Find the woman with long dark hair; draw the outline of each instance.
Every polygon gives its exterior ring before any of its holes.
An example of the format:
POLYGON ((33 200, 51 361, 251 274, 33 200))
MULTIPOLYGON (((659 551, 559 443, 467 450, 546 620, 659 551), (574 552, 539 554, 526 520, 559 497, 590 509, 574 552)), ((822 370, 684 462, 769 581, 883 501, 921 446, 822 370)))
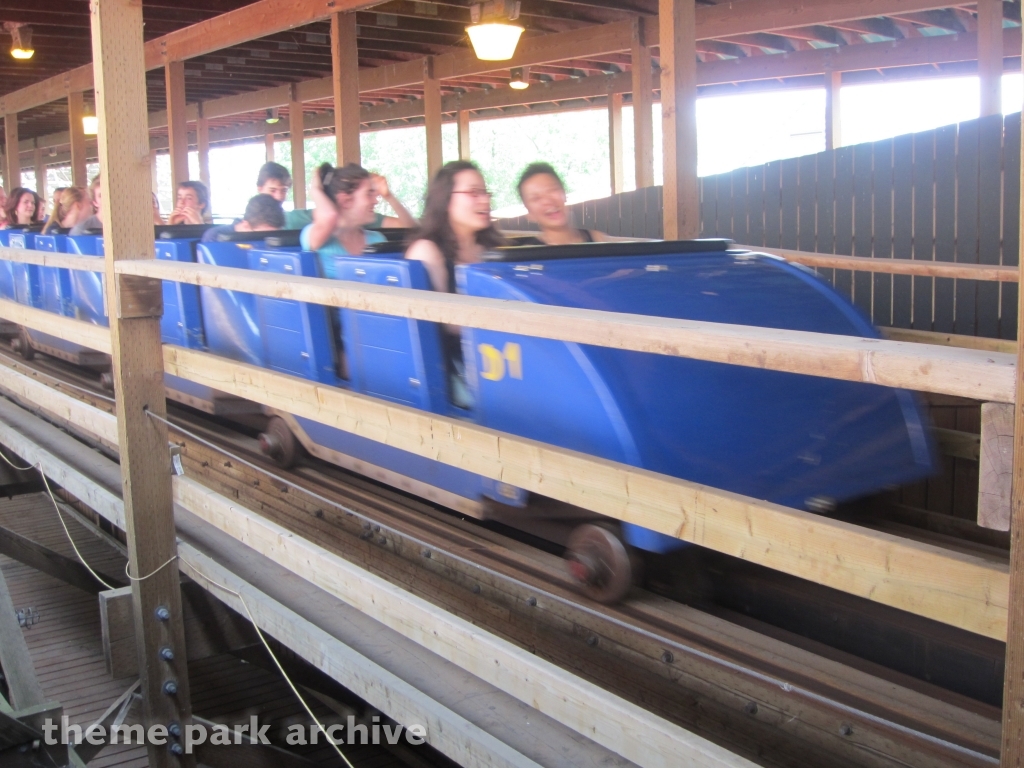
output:
POLYGON ((606 235, 596 230, 575 228, 572 223, 567 206, 565 183, 549 163, 538 162, 530 164, 523 172, 518 183, 518 193, 528 213, 528 218, 539 226, 540 231, 537 236, 543 244, 558 245, 604 241, 608 239, 606 235))
POLYGON ((39 223, 42 214, 40 198, 34 191, 26 188, 17 187, 10 193, 5 208, 8 228, 31 226, 39 223))
POLYGON ((302 230, 299 240, 303 249, 317 251, 323 276, 331 278, 335 277, 334 256, 357 255, 364 253, 368 245, 385 241, 381 233, 363 229, 373 221, 377 195, 370 173, 353 162, 337 169, 325 163, 313 174, 312 195, 315 205, 312 222, 302 230))
MULTIPOLYGON (((423 261, 434 291, 456 293, 455 265, 478 263, 485 251, 503 244, 504 240, 493 225, 490 205, 491 195, 477 166, 469 161, 454 161, 443 166, 429 184, 420 226, 406 254, 406 258, 423 261)), ((461 345, 461 329, 456 326, 444 325, 442 339, 448 370, 449 390, 452 403, 463 408, 471 408, 474 400, 466 381, 461 345)))
POLYGON ((406 254, 406 258, 423 261, 434 290, 441 292, 455 292, 455 265, 479 262, 483 253, 489 249, 504 244, 504 240, 492 223, 490 205, 491 195, 477 166, 469 161, 454 161, 446 164, 438 172, 428 187, 420 225, 406 254))

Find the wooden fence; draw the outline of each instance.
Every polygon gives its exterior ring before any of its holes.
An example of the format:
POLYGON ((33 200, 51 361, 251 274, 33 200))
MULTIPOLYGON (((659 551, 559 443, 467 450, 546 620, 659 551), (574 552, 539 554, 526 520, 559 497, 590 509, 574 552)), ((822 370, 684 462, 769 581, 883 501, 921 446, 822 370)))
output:
MULTIPOLYGON (((990 265, 1016 266, 1019 243, 1021 113, 992 116, 926 131, 704 177, 701 181, 701 224, 703 237, 726 237, 748 246, 784 248, 818 253, 990 265)), ((881 326, 1008 339, 1015 339, 1017 319, 1017 284, 821 269, 817 271, 881 326)), ((652 187, 571 206, 577 225, 623 236, 662 237, 662 189, 652 187)), ((531 228, 524 218, 501 222, 508 228, 531 228)))

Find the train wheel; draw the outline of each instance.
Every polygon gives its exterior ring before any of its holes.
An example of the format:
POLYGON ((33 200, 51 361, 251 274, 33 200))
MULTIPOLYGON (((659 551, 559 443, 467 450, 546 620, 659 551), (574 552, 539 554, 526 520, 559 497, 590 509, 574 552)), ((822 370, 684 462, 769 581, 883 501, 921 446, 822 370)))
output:
POLYGON ((12 340, 12 349, 29 362, 34 359, 35 351, 31 345, 26 332, 23 327, 19 332, 19 335, 12 340))
POLYGON ((612 531, 594 524, 584 524, 575 528, 570 535, 565 556, 570 574, 575 580, 579 588, 590 598, 605 604, 618 603, 629 591, 633 582, 633 564, 625 545, 612 531))
POLYGON ((283 468, 289 468, 293 466, 299 453, 299 446, 296 439, 284 420, 276 415, 269 420, 266 430, 258 436, 261 451, 272 459, 283 468))

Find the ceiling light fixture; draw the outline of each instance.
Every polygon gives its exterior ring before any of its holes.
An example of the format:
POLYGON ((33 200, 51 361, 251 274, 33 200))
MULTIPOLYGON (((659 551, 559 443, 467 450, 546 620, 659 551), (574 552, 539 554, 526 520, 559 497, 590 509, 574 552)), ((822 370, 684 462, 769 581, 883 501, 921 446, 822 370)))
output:
POLYGON ((510 70, 511 77, 510 86, 512 89, 521 90, 527 89, 530 85, 529 78, 529 67, 517 67, 510 70))
POLYGON ((82 125, 84 134, 92 136, 98 134, 98 118, 94 113, 92 108, 88 105, 84 105, 83 108, 82 125))
POLYGON ((20 60, 27 60, 32 58, 35 52, 32 46, 32 33, 31 28, 23 24, 12 22, 4 22, 4 28, 12 36, 12 46, 9 52, 13 58, 20 60))
POLYGON ((518 0, 492 0, 488 2, 471 5, 471 25, 466 29, 476 55, 479 59, 487 61, 499 61, 511 59, 514 54, 519 40, 524 30, 522 26, 508 22, 519 19, 520 4, 518 0))
POLYGON ((266 115, 265 122, 269 124, 274 124, 278 123, 280 119, 279 114, 278 108, 271 108, 266 110, 266 115))

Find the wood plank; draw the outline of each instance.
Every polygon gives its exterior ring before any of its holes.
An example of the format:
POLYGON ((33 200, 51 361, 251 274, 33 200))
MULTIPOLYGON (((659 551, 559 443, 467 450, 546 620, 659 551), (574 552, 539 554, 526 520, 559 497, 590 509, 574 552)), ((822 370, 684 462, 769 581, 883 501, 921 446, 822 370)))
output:
POLYGON ((80 92, 73 92, 68 94, 68 105, 69 135, 71 159, 72 185, 83 188, 88 187, 86 149, 86 140, 82 118, 84 114, 84 94, 80 92))
POLYGON ((700 179, 701 205, 701 237, 718 237, 717 203, 718 176, 707 176, 700 179))
MULTIPOLYGON (((893 168, 893 155, 894 147, 892 139, 886 139, 872 144, 873 166, 872 184, 873 214, 872 260, 891 260, 893 256, 893 195, 894 191, 893 168)), ((873 275, 872 296, 872 322, 876 325, 893 325, 893 278, 890 274, 877 272, 873 275)))
POLYGON ((697 105, 695 0, 659 0, 659 14, 663 152, 664 238, 670 240, 696 238, 700 232, 700 203, 697 167, 697 105))
POLYGON ((0 571, 0 661, 10 698, 10 704, 15 711, 28 709, 46 703, 46 697, 36 675, 32 659, 29 653, 22 630, 17 619, 16 612, 6 580, 0 571))
POLYGON ((636 190, 654 185, 654 170, 653 93, 651 48, 648 39, 647 27, 651 24, 647 18, 637 16, 631 24, 630 33, 632 102, 634 125, 635 179, 636 190))
POLYGON ((443 164, 442 118, 441 103, 441 90, 440 81, 434 75, 434 58, 429 56, 424 59, 424 77, 423 82, 426 138, 427 172, 428 179, 432 179, 443 164))
POLYGON ((7 261, 81 271, 104 272, 103 261, 94 257, 7 247, 0 246, 0 259, 7 261))
MULTIPOLYGON (((843 147, 835 151, 835 222, 834 226, 835 244, 835 253, 841 255, 853 255, 854 219, 854 151, 852 147, 843 147)), ((841 295, 853 301, 853 280, 850 272, 836 270, 834 277, 834 287, 841 295)))
MULTIPOLYGON (((817 214, 815 206, 816 198, 816 182, 817 158, 813 155, 798 158, 798 227, 795 248, 806 251, 814 251, 816 247, 815 243, 817 214)), ((738 242, 744 241, 737 238, 738 242)))
POLYGON ((210 132, 209 119, 204 116, 202 109, 202 105, 200 102, 196 132, 197 156, 200 182, 206 186, 212 197, 212 187, 210 169, 210 132))
POLYGON ((1003 35, 1003 0, 978 0, 977 9, 978 57, 978 71, 980 90, 980 109, 979 113, 982 118, 995 116, 1002 120, 1002 79, 1004 68, 1003 35))
POLYGON ((178 61, 168 61, 165 66, 165 88, 168 119, 168 132, 172 190, 176 190, 181 183, 189 179, 188 152, 188 136, 186 114, 186 97, 183 59, 178 61))
POLYGON ((985 403, 981 405, 981 449, 979 474, 978 525, 987 528, 1004 531, 1010 530, 1011 500, 1011 486, 1014 444, 1013 431, 1014 423, 1013 406, 1009 404, 985 403))
POLYGON ((825 150, 830 151, 841 145, 841 88, 842 72, 829 69, 824 73, 825 77, 825 150))
POLYGON ((292 88, 289 106, 289 124, 292 165, 291 169, 292 179, 292 196, 294 209, 299 210, 305 209, 307 205, 306 194, 305 145, 304 141, 305 119, 302 103, 293 97, 296 89, 292 88))
MULTIPOLYGON (((191 699, 185 651, 178 570, 165 567, 177 554, 166 425, 149 417, 149 413, 166 415, 163 368, 161 360, 160 302, 150 309, 140 308, 131 295, 140 281, 122 282, 114 267, 118 262, 154 258, 149 162, 149 131, 146 115, 145 59, 142 6, 137 0, 105 0, 92 6, 92 42, 99 123, 98 143, 103 184, 102 208, 106 268, 106 302, 110 309, 110 336, 126 538, 131 572, 137 575, 132 587, 145 725, 176 722, 186 726, 191 720, 191 699), (175 680, 178 690, 172 697, 162 691, 166 680, 175 680), (175 658, 165 661, 160 649, 170 648, 175 658), (168 612, 166 620, 158 616, 158 607, 168 612)), ((195 767, 194 755, 173 756, 165 746, 148 744, 147 751, 151 768, 195 767)), ((177 62, 168 64, 169 86, 173 86, 177 62)), ((183 146, 185 173, 187 179, 187 146, 183 146)), ((184 91, 181 87, 180 106, 184 106, 184 91)))
POLYGON ((1014 369, 1010 357, 968 350, 923 348, 919 345, 831 335, 528 304, 355 283, 317 278, 272 276, 247 270, 152 260, 135 260, 117 265, 118 272, 303 301, 519 334, 772 369, 1006 402, 1010 399, 1014 369))
POLYGON ((733 236, 737 242, 747 242, 749 233, 748 218, 749 202, 748 179, 748 168, 737 168, 731 174, 733 201, 733 236))
MULTIPOLYGON (((893 182, 892 215, 892 249, 890 255, 893 259, 909 260, 913 257, 914 239, 914 138, 911 134, 893 138, 893 159, 892 176, 893 182)), ((914 301, 912 276, 894 275, 892 279, 892 325, 900 328, 909 329, 913 326, 914 301)))
POLYGON ((827 585, 999 639, 1005 636, 1006 566, 864 529, 853 525, 556 448, 473 425, 452 422, 408 408, 383 403, 343 390, 326 388, 304 380, 178 348, 167 348, 169 372, 267 405, 492 478, 562 501, 827 585))
POLYGON ((781 177, 780 203, 781 209, 780 245, 784 248, 796 248, 799 230, 798 226, 799 214, 798 210, 799 202, 799 166, 796 158, 788 158, 781 161, 780 173, 781 177))
POLYGON ((111 350, 108 330, 104 327, 61 316, 42 310, 0 299, 0 318, 44 332, 70 342, 109 354, 111 350))
MULTIPOLYGON (((956 254, 957 194, 957 131, 954 125, 941 127, 935 131, 934 202, 934 259, 938 261, 953 262, 956 254)), ((937 277, 934 286, 933 330, 937 332, 955 333, 955 280, 937 277)))
MULTIPOLYGON (((978 260, 979 264, 1000 265, 1002 203, 1003 137, 1003 119, 1000 106, 999 113, 979 118, 978 237, 978 260)), ((999 308, 1000 290, 998 285, 978 283, 976 287, 977 303, 976 314, 977 320, 976 335, 994 338, 999 337, 999 308)))
MULTIPOLYGON (((826 151, 815 156, 816 174, 816 245, 815 250, 821 253, 835 254, 835 151, 826 151)), ((818 268, 818 273, 823 279, 834 284, 835 274, 832 269, 818 268)))
MULTIPOLYGON (((936 131, 927 131, 913 135, 913 183, 914 187, 913 238, 912 259, 929 262, 935 260, 936 239, 935 224, 936 207, 935 170, 936 131)), ((914 277, 912 285, 913 295, 913 309, 912 326, 916 331, 933 331, 935 288, 935 281, 929 277, 914 277)))
POLYGON ((1007 354, 1013 354, 1016 348, 1016 343, 1012 341, 960 335, 891 327, 878 328, 884 338, 899 341, 905 341, 992 351, 1007 354))
POLYGON ((905 259, 887 259, 883 261, 877 261, 869 257, 853 256, 838 256, 762 246, 746 246, 758 251, 774 254, 794 262, 816 267, 826 267, 856 271, 898 275, 933 276, 949 278, 961 278, 979 281, 1009 282, 1016 283, 1019 276, 1014 267, 989 266, 974 264, 956 264, 929 262, 921 262, 905 259))
MULTIPOLYGON (((853 252, 855 256, 873 257, 872 187, 873 161, 872 145, 865 143, 853 146, 854 160, 854 193, 853 252)), ((873 283, 871 275, 858 272, 853 274, 853 301, 869 318, 872 314, 873 292, 873 283)))
POLYGON ((470 111, 461 109, 457 111, 458 153, 460 160, 471 160, 470 130, 470 111))
MULTIPOLYGON (((609 160, 610 180, 610 189, 612 196, 624 191, 625 184, 624 173, 624 157, 622 111, 623 97, 622 93, 609 93, 608 99, 609 160)), ((460 147, 462 143, 462 127, 461 116, 464 112, 460 111, 459 127, 460 147)))
POLYGON ((764 168, 764 242, 767 247, 781 247, 781 164, 778 160, 767 164, 764 168))
MULTIPOLYGON (((960 263, 978 263, 979 251, 979 212, 980 126, 978 120, 961 122, 958 126, 956 180, 956 237, 955 260, 960 263)), ((954 332, 961 334, 977 335, 977 284, 972 281, 957 280, 955 287, 955 305, 954 332)))
MULTIPOLYGON (((1017 267, 1020 245, 1020 174, 1018 170, 1021 166, 1021 113, 1014 113, 1004 117, 1003 199, 1002 242, 1001 265, 1017 267)), ((1004 339, 1016 339, 1017 324, 1018 286, 1004 283, 1001 287, 1000 306, 1000 337, 1004 339)))
POLYGON ((349 163, 359 164, 361 159, 359 124, 360 114, 356 13, 331 13, 331 40, 334 119, 337 165, 342 166, 349 163))
POLYGON ((21 186, 21 174, 18 123, 18 117, 17 112, 3 112, 5 137, 5 155, 6 161, 4 181, 9 191, 21 186))

